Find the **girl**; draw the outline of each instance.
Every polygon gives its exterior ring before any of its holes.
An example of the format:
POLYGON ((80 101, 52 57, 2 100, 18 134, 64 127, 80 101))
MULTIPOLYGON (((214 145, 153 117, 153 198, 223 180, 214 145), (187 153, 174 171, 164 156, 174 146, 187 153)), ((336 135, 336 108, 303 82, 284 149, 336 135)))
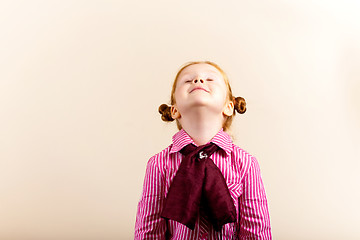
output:
POLYGON ((142 195, 139 202, 135 226, 135 239, 256 239, 272 239, 267 201, 258 163, 256 158, 232 143, 232 139, 226 132, 229 128, 236 111, 243 114, 246 110, 246 104, 244 99, 240 97, 234 98, 226 75, 222 69, 212 61, 189 62, 182 67, 176 75, 171 94, 171 106, 162 105, 158 108, 164 121, 176 121, 179 131, 173 137, 172 144, 161 152, 150 158, 147 165, 142 195))

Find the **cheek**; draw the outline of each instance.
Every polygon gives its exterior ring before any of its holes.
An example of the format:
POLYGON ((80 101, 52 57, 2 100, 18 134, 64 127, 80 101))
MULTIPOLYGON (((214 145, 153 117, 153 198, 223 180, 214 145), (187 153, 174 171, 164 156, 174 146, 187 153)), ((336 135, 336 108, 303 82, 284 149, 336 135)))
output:
POLYGON ((175 103, 178 105, 180 104, 180 106, 183 101, 184 97, 182 93, 181 88, 177 88, 175 91, 173 96, 174 96, 175 103))
POLYGON ((226 86, 218 86, 218 94, 219 98, 223 99, 224 101, 227 100, 228 100, 229 96, 228 90, 227 90, 226 86))
POLYGON ((178 86, 175 91, 175 96, 180 96, 178 97, 184 96, 187 92, 187 87, 183 85, 179 86, 178 86))

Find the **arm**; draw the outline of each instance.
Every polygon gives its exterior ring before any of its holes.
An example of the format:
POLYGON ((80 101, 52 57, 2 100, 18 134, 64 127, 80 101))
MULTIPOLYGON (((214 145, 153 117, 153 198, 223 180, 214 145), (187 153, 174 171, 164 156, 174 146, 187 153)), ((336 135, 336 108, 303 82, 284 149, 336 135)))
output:
POLYGON ((159 216, 163 207, 164 199, 164 193, 165 181, 164 176, 157 165, 155 158, 151 158, 147 165, 144 182, 142 195, 138 205, 135 227, 135 240, 150 239, 159 240, 165 239, 166 225, 166 221, 159 216))
POLYGON ((250 166, 248 171, 245 175, 243 182, 243 193, 239 199, 240 227, 239 239, 252 239, 271 240, 272 238, 271 233, 270 220, 264 186, 261 178, 259 165, 256 158, 252 157, 250 166))

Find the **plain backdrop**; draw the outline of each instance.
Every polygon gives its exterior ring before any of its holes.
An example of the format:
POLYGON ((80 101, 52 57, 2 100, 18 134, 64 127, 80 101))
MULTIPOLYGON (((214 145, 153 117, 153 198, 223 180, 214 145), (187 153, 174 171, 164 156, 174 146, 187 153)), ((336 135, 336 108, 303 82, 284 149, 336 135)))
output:
POLYGON ((112 1, 76 0, 54 1, 3 1, 0 7, 0 240, 99 240, 132 239, 137 206, 141 193, 146 164, 149 158, 169 145, 173 134, 177 131, 175 124, 162 122, 157 111, 159 104, 169 103, 172 81, 181 65, 190 60, 210 60, 220 65, 228 75, 235 95, 244 97, 247 102, 247 113, 236 116, 231 130, 235 143, 256 157, 259 161, 268 199, 274 240, 319 240, 360 239, 359 215, 360 187, 360 4, 357 0, 327 1, 315 0, 189 1, 112 1))

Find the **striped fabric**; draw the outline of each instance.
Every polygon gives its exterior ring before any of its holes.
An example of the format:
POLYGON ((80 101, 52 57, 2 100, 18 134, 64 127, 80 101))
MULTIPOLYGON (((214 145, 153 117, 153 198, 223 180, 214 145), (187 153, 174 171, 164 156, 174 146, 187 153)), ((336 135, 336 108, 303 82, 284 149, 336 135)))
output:
POLYGON ((173 143, 168 147, 159 153, 149 159, 146 170, 142 195, 138 205, 135 227, 135 239, 175 239, 180 240, 211 239, 272 239, 267 201, 258 163, 255 157, 251 155, 239 147, 233 144, 231 137, 221 129, 211 141, 219 146, 221 149, 213 154, 211 158, 223 174, 228 187, 239 217, 237 222, 224 225, 221 232, 216 232, 208 222, 199 215, 194 231, 173 220, 166 220, 160 217, 164 202, 166 196, 172 180, 175 175, 183 156, 179 151, 188 144, 192 143, 196 145, 191 138, 184 130, 181 130, 173 136, 173 143))

